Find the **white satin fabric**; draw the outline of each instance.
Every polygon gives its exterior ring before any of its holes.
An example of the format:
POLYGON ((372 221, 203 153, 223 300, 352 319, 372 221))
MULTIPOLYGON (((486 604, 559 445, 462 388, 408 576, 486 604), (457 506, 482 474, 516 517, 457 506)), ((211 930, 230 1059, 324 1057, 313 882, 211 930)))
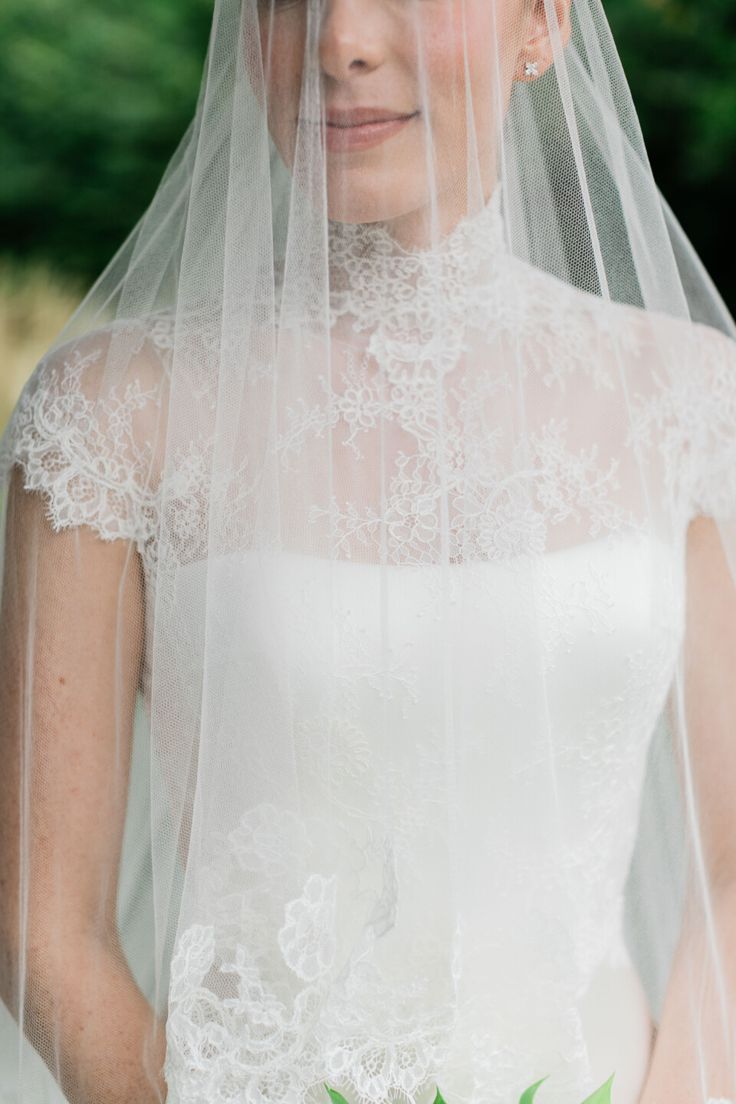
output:
MULTIPOLYGON (((343 999, 326 1006, 316 1028, 322 1041, 315 1059, 335 1071, 358 1059, 358 1042, 350 1039, 350 1004, 362 1010, 361 1027, 405 1043, 412 1018, 430 1037, 434 1011, 447 995, 446 948, 454 942, 466 957, 457 992, 463 1016, 452 1028, 442 1091, 453 1099, 473 1098, 467 1046, 494 1056, 485 1073, 489 1100, 505 1101, 526 1071, 550 1075, 544 1098, 569 1101, 562 1084, 573 1068, 584 1083, 600 1084, 615 1072, 615 1104, 636 1104, 652 1042, 652 1020, 643 988, 623 940, 624 885, 635 839, 649 739, 669 684, 681 635, 684 585, 681 545, 636 536, 598 539, 552 553, 532 567, 521 559, 449 567, 447 595, 463 632, 444 640, 437 610, 445 589, 440 566, 391 567, 275 552, 234 559, 223 570, 238 571, 240 613, 249 630, 251 662, 231 671, 242 684, 243 713, 257 683, 262 694, 286 685, 303 756, 296 767, 305 799, 302 818, 283 815, 277 793, 272 806, 248 811, 218 853, 204 900, 212 902, 209 919, 180 933, 169 1035, 168 1073, 180 1101, 202 1100, 204 1080, 191 1059, 199 1025, 211 1016, 208 968, 248 973, 254 1002, 265 986, 274 1001, 288 991, 299 1001, 296 979, 318 1000, 321 985, 338 975, 341 941, 349 933, 370 932, 371 966, 363 972, 356 953, 336 986, 343 999), (457 785, 463 793, 464 817, 454 830, 467 834, 467 864, 457 888, 467 921, 463 931, 453 930, 434 890, 442 865, 442 830, 431 822, 432 794, 441 757, 437 734, 447 676, 456 702, 457 785), (291 896, 278 860, 287 837, 303 839, 305 884, 291 896), (544 705, 507 673, 536 669, 541 641, 550 678, 544 705), (371 813, 386 798, 402 809, 390 846, 371 834, 371 813), (554 732, 558 815, 551 815, 545 743, 554 732), (542 809, 560 831, 550 849, 540 849, 536 827, 542 809), (327 779, 338 784, 342 802, 325 820, 327 779), (495 866, 487 865, 485 841, 506 839, 495 866), (341 900, 330 872, 338 870, 355 891, 341 900), (262 930, 263 909, 272 919, 262 930)), ((249 1061, 248 1022, 255 1008, 237 1002, 218 1023, 217 1052, 235 1069, 249 1061)), ((253 754, 226 763, 231 793, 247 792, 248 776, 269 748, 256 748, 256 724, 251 731, 253 754)), ((204 592, 194 566, 182 575, 179 603, 204 592)), ((308 1054, 288 1074, 309 1081, 308 1054)), ((221 1084, 213 1063, 209 1088, 221 1084)))

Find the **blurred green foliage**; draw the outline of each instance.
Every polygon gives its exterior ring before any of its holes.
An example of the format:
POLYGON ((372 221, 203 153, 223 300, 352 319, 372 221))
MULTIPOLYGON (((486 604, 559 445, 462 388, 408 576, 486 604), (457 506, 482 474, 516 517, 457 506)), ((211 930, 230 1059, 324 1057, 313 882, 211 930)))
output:
POLYGON ((700 254, 732 312, 736 312, 736 276, 728 247, 734 210, 736 158, 736 0, 602 0, 634 98, 655 176, 662 192, 700 254))
POLYGON ((4 0, 0 6, 0 148, 3 152, 0 179, 0 239, 4 250, 28 259, 44 258, 61 270, 90 277, 97 273, 143 211, 174 148, 193 114, 211 20, 212 0, 4 0))
MULTIPOLYGON (((193 112, 203 64, 213 0, 3 0, 0 9, 0 239, 4 252, 27 259, 44 259, 62 271, 90 279, 96 275, 142 213, 193 112)), ((603 0, 631 87, 657 180, 733 310, 736 301, 736 278, 724 242, 731 220, 736 144, 736 0, 603 0)))

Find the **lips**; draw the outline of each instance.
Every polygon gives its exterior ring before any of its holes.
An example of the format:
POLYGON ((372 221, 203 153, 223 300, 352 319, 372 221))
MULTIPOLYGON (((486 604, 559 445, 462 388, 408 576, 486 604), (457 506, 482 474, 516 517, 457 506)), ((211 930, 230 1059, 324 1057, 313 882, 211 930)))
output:
POLYGON ((326 125, 342 128, 349 128, 408 119, 415 113, 405 113, 374 107, 369 106, 341 109, 330 108, 326 114, 326 125))
POLYGON ((335 152, 341 151, 345 152, 370 148, 383 142, 397 134, 407 126, 417 117, 418 112, 404 113, 377 107, 362 106, 344 109, 332 108, 327 111, 324 126, 326 147, 328 151, 335 152))

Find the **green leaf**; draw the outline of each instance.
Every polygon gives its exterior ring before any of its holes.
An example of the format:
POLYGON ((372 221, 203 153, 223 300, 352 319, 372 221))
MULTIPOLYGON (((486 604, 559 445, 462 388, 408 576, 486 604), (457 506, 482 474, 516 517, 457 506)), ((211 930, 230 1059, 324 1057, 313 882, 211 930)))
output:
POLYGON ((446 1104, 442 1096, 438 1085, 436 1091, 436 1095, 433 1104, 446 1104))
POLYGON ((347 1101, 345 1099, 338 1091, 331 1088, 325 1083, 324 1083, 327 1090, 332 1100, 333 1104, 347 1104, 347 1101))
POLYGON ((519 1104, 533 1104, 534 1097, 539 1087, 549 1076, 548 1074, 547 1076, 539 1080, 524 1091, 520 1099, 519 1104))
POLYGON ((584 1104, 611 1104, 611 1084, 615 1075, 613 1073, 610 1078, 581 1103, 584 1104))

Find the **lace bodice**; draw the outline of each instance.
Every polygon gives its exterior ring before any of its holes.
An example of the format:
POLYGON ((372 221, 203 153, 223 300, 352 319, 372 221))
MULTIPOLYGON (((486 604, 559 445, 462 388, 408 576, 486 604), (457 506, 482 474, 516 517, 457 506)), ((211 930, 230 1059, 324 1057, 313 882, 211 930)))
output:
MULTIPOLYGON (((715 330, 600 300, 520 261, 507 252, 498 191, 480 214, 463 220, 436 251, 399 250, 382 226, 333 226, 330 239, 332 356, 337 366, 329 385, 319 367, 326 350, 320 338, 304 339, 315 360, 314 404, 307 409, 303 398, 287 408, 275 445, 283 471, 302 458, 310 439, 337 429, 343 449, 359 462, 370 456, 380 419, 400 429, 393 473, 384 511, 358 514, 351 503, 334 503, 344 537, 331 552, 349 557, 370 544, 382 521, 389 525, 389 558, 396 563, 425 562, 436 523, 436 510, 420 498, 437 474, 440 451, 439 414, 447 420, 441 437, 451 451, 461 437, 472 455, 444 455, 450 487, 485 500, 489 481, 502 489, 492 514, 477 512, 478 530, 468 507, 449 561, 551 547, 572 513, 580 513, 571 544, 636 520, 616 491, 634 453, 659 473, 686 519, 699 513, 730 517, 736 497, 734 425, 736 344, 715 330), (535 402, 528 405, 528 423, 510 445, 501 427, 512 388, 523 384, 535 402), (533 462, 533 510, 513 488, 519 466, 533 462), (610 421, 625 400, 631 428, 621 435, 601 434, 601 418, 610 421), (446 379, 445 410, 439 411, 436 379, 446 379), (487 405, 494 406, 494 422, 484 421, 487 405), (587 420, 594 430, 586 437, 579 429, 587 420)), ((151 572, 154 566, 163 502, 167 503, 182 560, 196 558, 207 505, 202 499, 213 440, 196 431, 166 459, 167 481, 162 482, 174 323, 172 313, 163 310, 140 320, 114 322, 52 351, 39 363, 26 384, 0 442, 0 471, 17 461, 23 468, 26 488, 45 492, 49 520, 55 530, 86 523, 104 540, 133 539, 151 572), (117 379, 105 365, 117 340, 125 348, 127 367, 117 379)), ((192 401, 214 408, 217 380, 201 365, 215 362, 220 336, 204 319, 196 339, 197 370, 192 372, 192 401)), ((269 371, 258 362, 244 369, 256 376, 269 371)))
MULTIPOLYGON (((733 342, 712 330, 597 299, 511 256, 496 198, 477 216, 460 224, 437 251, 398 251, 382 227, 333 228, 330 240, 332 314, 326 332, 299 325, 284 297, 280 418, 270 439, 285 496, 290 473, 315 471, 314 495, 287 505, 304 546, 244 550, 258 491, 244 450, 220 482, 207 416, 217 405, 219 339, 206 322, 177 349, 177 432, 170 433, 173 328, 167 312, 103 328, 44 357, 24 389, 0 446, 0 467, 21 464, 26 488, 43 493, 53 529, 88 524, 105 540, 130 539, 141 553, 147 584, 143 698, 150 697, 153 630, 196 634, 208 562, 239 572, 239 623, 248 627, 248 656, 217 675, 241 709, 222 723, 231 795, 244 794, 266 755, 282 685, 290 687, 296 757, 284 770, 310 798, 298 813, 279 800, 249 805, 212 846, 195 902, 183 916, 171 966, 167 1068, 171 1104, 319 1104, 329 1080, 356 1104, 388 1099, 431 1104, 436 1079, 450 1104, 502 1104, 538 1077, 553 1072, 544 1100, 568 1104, 592 1088, 583 1000, 603 963, 627 959, 621 933, 624 884, 632 850, 649 737, 665 699, 683 630, 684 539, 687 522, 700 512, 728 519, 736 513, 736 360, 733 342), (458 822, 436 817, 446 732, 436 721, 449 682, 456 702, 458 822), (467 859, 460 871, 442 867, 448 833, 467 859), (331 441, 347 478, 323 481, 331 441), (541 850, 532 827, 541 814, 558 829, 541 850), (544 671, 545 699, 531 695, 523 673, 544 671), (370 827, 387 808, 395 811, 389 838, 370 827), (549 762, 551 733, 558 789, 534 764, 549 762), (116 340, 127 349, 125 372, 114 376, 116 340), (437 900, 435 877, 455 887, 451 900, 437 900), (313 372, 290 373, 290 350, 313 372), (437 628, 458 616, 456 634, 440 638, 437 628)), ((195 716, 200 686, 192 669, 169 696, 195 716)), ((255 399, 269 384, 272 367, 258 359, 242 367, 255 399)))

